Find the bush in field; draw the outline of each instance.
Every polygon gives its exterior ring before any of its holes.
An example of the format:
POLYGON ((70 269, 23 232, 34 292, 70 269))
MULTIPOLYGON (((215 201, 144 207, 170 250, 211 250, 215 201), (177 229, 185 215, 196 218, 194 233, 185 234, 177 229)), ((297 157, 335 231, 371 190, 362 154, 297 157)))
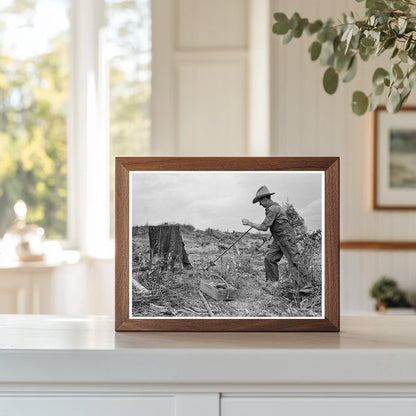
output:
POLYGON ((322 268, 321 261, 322 235, 321 230, 316 230, 309 233, 304 220, 296 210, 293 205, 288 202, 283 204, 289 222, 293 228, 295 233, 301 256, 303 260, 303 266, 306 272, 313 280, 320 281, 322 268))
POLYGON ((148 232, 148 226, 138 226, 136 225, 132 227, 132 236, 146 235, 148 232))
POLYGON ((180 224, 179 223, 181 232, 185 234, 189 234, 194 233, 195 229, 195 227, 193 225, 189 224, 180 224))
POLYGON ((307 232, 307 228, 304 220, 299 214, 296 210, 293 205, 288 202, 287 202, 283 204, 283 208, 285 209, 287 218, 289 223, 293 228, 297 237, 299 238, 299 236, 304 236, 307 232))

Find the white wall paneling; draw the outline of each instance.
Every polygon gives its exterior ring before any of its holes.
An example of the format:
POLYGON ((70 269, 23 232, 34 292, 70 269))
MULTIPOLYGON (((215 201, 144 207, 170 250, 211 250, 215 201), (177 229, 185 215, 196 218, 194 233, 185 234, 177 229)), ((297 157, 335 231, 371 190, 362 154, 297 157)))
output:
POLYGON ((249 105, 248 100, 250 85, 248 69, 249 53, 249 0, 216 0, 208 2, 204 0, 155 0, 153 4, 153 20, 154 24, 153 45, 154 57, 153 61, 152 150, 153 155, 206 156, 243 156, 247 153, 249 105))
POLYGON ((221 155, 225 156, 244 155, 246 151, 246 132, 247 84, 246 57, 241 58, 236 53, 237 57, 233 60, 233 55, 220 60, 216 58, 207 60, 198 58, 189 62, 185 59, 179 59, 178 70, 178 150, 180 155, 197 156, 216 156, 221 155))
POLYGON ((248 0, 176 0, 177 10, 177 47, 180 49, 193 49, 195 50, 208 49, 246 48, 248 44, 248 0))
POLYGON ((251 0, 250 4, 249 35, 250 33, 249 80, 249 111, 248 156, 268 156, 270 152, 270 73, 270 30, 272 23, 272 17, 270 5, 270 0, 251 0))
POLYGON ((151 153, 155 156, 163 156, 176 155, 176 122, 175 81, 174 63, 175 40, 175 21, 174 17, 176 14, 175 5, 172 0, 152 0, 152 82, 151 117, 152 121, 151 126, 151 153))
MULTIPOLYGON (((416 212, 372 211, 369 204, 372 191, 372 125, 370 113, 361 117, 352 114, 350 103, 353 91, 361 90, 369 93, 371 89, 371 77, 374 69, 382 64, 385 58, 381 57, 367 63, 359 62, 357 78, 348 84, 340 83, 338 90, 333 96, 326 95, 322 86, 322 77, 325 69, 316 62, 312 62, 307 51, 313 38, 306 36, 293 40, 287 45, 281 45, 281 37, 271 35, 272 50, 271 63, 271 151, 274 156, 341 156, 341 240, 416 240, 416 212)), ((413 293, 416 289, 416 277, 414 273, 414 251, 375 252, 343 251, 341 255, 341 313, 367 313, 372 311, 372 301, 368 294, 369 285, 386 273, 397 279, 402 286, 413 293)), ((297 10, 302 17, 307 17, 311 20, 341 17, 342 12, 355 11, 357 16, 363 16, 363 5, 349 0, 290 0, 272 0, 272 12, 281 11, 290 15, 297 10)))
POLYGON ((401 288, 409 295, 409 300, 416 304, 416 286, 415 282, 416 258, 414 251, 366 251, 345 250, 341 252, 341 297, 342 313, 354 315, 365 314, 374 311, 375 300, 370 298, 369 292, 372 285, 377 279, 384 275, 393 276, 399 280, 401 288))

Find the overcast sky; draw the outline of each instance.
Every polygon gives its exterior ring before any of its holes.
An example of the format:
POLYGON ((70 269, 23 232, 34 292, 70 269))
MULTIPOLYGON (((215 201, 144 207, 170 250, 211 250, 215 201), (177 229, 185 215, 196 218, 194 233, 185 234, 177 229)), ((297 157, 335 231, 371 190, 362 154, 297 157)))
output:
POLYGON ((256 223, 261 223, 264 218, 264 208, 252 202, 257 190, 263 185, 267 186, 271 192, 275 192, 271 199, 280 204, 289 200, 304 219, 309 231, 322 228, 322 208, 323 200, 322 190, 323 172, 202 172, 197 172, 131 172, 131 217, 132 225, 155 225, 166 222, 171 223, 191 224, 198 229, 212 228, 221 230, 238 231, 246 230, 247 226, 241 224, 242 218, 247 218, 256 223))

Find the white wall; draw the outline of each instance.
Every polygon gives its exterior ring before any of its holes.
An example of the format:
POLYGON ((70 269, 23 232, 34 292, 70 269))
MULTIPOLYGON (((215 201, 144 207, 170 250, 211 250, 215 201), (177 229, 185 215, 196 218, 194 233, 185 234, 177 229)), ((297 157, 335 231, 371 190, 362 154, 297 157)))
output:
MULTIPOLYGON (((281 45, 279 37, 271 34, 272 12, 283 11, 289 14, 296 11, 313 19, 340 16, 343 11, 360 10, 363 5, 347 0, 154 0, 153 15, 153 105, 152 150, 154 155, 211 156, 273 155, 280 156, 310 156, 333 155, 341 157, 341 240, 415 240, 416 212, 375 212, 370 209, 371 181, 371 115, 359 117, 352 114, 350 106, 352 92, 357 89, 370 91, 372 70, 378 63, 359 64, 359 76, 349 84, 342 84, 335 96, 328 96, 323 90, 321 81, 324 70, 319 64, 310 61, 307 51, 311 38, 294 39, 289 45, 281 45)), ((416 257, 413 251, 394 252, 384 251, 341 251, 341 314, 363 314, 372 312, 373 302, 368 295, 370 285, 382 275, 387 274, 396 278, 404 289, 416 296, 416 257)), ((79 313, 113 314, 113 262, 95 261, 88 264, 87 305, 79 313)))
MULTIPOLYGON (((360 117, 352 114, 350 107, 352 91, 359 89, 369 93, 371 89, 371 78, 374 68, 382 64, 382 58, 370 63, 359 63, 358 77, 348 84, 341 84, 334 97, 327 95, 322 88, 322 79, 324 68, 315 62, 311 62, 307 50, 312 40, 308 37, 293 40, 289 45, 282 45, 279 37, 272 35, 272 76, 271 146, 273 155, 286 156, 301 156, 333 155, 341 157, 341 240, 416 240, 416 212, 372 211, 370 205, 372 169, 372 129, 371 114, 360 117)), ((365 313, 371 311, 373 303, 367 292, 372 283, 382 275, 387 274, 397 279, 402 287, 414 295, 416 294, 415 251, 341 251, 341 309, 343 314, 365 313)), ((357 14, 363 16, 363 5, 349 0, 272 0, 272 10, 285 12, 291 15, 295 11, 310 19, 342 16, 342 12, 361 11, 357 14)), ((408 103, 416 102, 413 94, 408 103)))
POLYGON ((152 77, 153 81, 152 130, 152 154, 157 155, 206 156, 244 156, 248 150, 249 102, 249 79, 248 74, 249 52, 249 0, 153 0, 153 48, 152 77))
MULTIPOLYGON (((272 12, 281 11, 291 14, 295 11, 311 19, 341 16, 342 12, 356 11, 363 17, 363 5, 350 0, 169 0, 155 0, 154 32, 153 151, 155 155, 206 156, 274 155, 281 156, 341 156, 341 240, 415 240, 416 212, 372 212, 370 205, 372 165, 371 144, 371 114, 359 117, 352 114, 350 105, 352 92, 358 89, 369 92, 372 73, 378 62, 359 63, 359 75, 350 84, 341 84, 335 96, 328 96, 322 89, 323 67, 310 61, 307 50, 312 40, 307 37, 295 39, 288 45, 282 45, 279 37, 271 34, 272 12), (262 35, 265 24, 270 34, 262 35), (156 51, 161 48, 165 51, 160 57, 156 51), (167 29, 171 37, 163 36, 167 29), (163 22, 156 16, 163 16, 163 22)), ((382 275, 388 274, 396 278, 404 289, 416 296, 415 256, 415 252, 363 251, 341 251, 341 310, 343 314, 371 313, 373 303, 367 294, 371 284, 382 275)))

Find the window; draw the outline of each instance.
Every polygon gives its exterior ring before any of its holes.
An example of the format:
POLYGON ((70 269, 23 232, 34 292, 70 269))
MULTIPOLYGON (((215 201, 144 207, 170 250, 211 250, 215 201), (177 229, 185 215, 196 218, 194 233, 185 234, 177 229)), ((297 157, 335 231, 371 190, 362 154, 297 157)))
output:
POLYGON ((110 223, 111 237, 114 233, 114 157, 119 156, 140 156, 149 154, 150 138, 150 106, 151 84, 151 9, 150 0, 107 0, 106 16, 107 38, 107 52, 109 68, 110 92, 110 206, 110 223))
POLYGON ((67 210, 67 194, 66 177, 67 163, 66 106, 68 98, 68 75, 69 15, 70 5, 68 0, 39 0, 29 1, 5 0, 0 7, 0 211, 0 237, 4 234, 14 217, 13 206, 17 199, 24 199, 29 207, 28 220, 45 228, 48 238, 66 238, 67 210), (54 19, 49 19, 52 12, 54 19))
POLYGON ((114 157, 128 155, 148 155, 150 138, 151 56, 151 0, 3 0, 0 9, 0 238, 13 220, 13 206, 17 199, 24 199, 28 206, 28 222, 37 224, 45 228, 47 238, 68 240, 72 246, 94 256, 100 250, 99 244, 113 235, 114 197, 114 157))

